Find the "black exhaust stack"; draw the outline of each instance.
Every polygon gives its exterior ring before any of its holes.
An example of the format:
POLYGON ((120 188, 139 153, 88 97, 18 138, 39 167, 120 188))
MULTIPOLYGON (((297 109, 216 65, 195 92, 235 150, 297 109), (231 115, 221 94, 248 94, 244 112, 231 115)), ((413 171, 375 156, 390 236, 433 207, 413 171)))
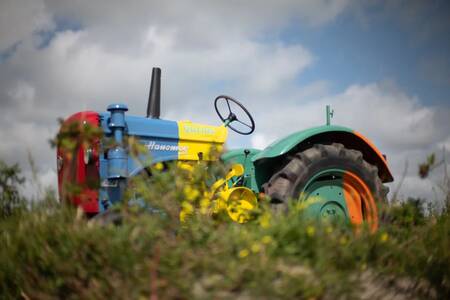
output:
POLYGON ((161 69, 159 68, 153 68, 152 70, 152 74, 151 83, 148 102, 147 111, 147 118, 150 118, 159 119, 160 115, 160 100, 161 78, 161 69))

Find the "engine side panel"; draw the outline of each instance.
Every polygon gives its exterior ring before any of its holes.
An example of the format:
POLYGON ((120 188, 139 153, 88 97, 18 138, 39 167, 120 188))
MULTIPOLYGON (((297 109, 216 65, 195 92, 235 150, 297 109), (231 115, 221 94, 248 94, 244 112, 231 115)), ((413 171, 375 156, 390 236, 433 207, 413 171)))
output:
MULTIPOLYGON (((144 151, 138 155, 129 155, 128 162, 128 175, 133 176, 140 172, 145 167, 158 162, 180 160, 197 160, 201 159, 206 160, 212 159, 210 155, 212 151, 220 152, 227 137, 227 129, 222 126, 214 126, 195 123, 188 121, 181 121, 177 122, 126 115, 125 119, 127 126, 125 131, 127 136, 133 138, 139 144, 143 146, 144 151)), ((109 113, 100 113, 101 125, 106 138, 111 137, 111 132, 108 125, 109 119, 109 113)))
POLYGON ((206 160, 211 160, 215 158, 210 154, 216 154, 221 152, 227 137, 227 129, 223 126, 215 126, 193 123, 189 121, 178 121, 179 143, 180 151, 178 157, 179 160, 197 160, 201 159, 206 160))

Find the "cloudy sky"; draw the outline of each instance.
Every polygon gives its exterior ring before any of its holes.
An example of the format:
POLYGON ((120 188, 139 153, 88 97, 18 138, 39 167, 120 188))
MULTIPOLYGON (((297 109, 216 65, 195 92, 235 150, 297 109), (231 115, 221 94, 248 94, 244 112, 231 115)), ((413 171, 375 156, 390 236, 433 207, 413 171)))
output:
POLYGON ((242 101, 254 115, 257 128, 252 136, 244 137, 231 132, 228 145, 234 147, 249 145, 262 148, 275 139, 295 131, 324 123, 324 106, 330 103, 335 111, 334 123, 351 127, 368 136, 386 154, 397 181, 391 188, 396 188, 407 161, 409 166, 400 194, 435 198, 432 188, 441 178, 440 170, 429 180, 417 179, 417 163, 433 150, 441 154, 443 147, 450 148, 450 1, 424 1, 399 0, 385 1, 319 0, 237 1, 120 1, 0 0, 0 158, 10 163, 19 162, 28 175, 30 169, 27 157, 28 150, 35 159, 42 184, 56 186, 55 155, 48 142, 57 132, 57 118, 66 117, 74 112, 88 109, 103 111, 110 102, 127 102, 131 114, 144 115, 152 66, 162 67, 162 116, 167 119, 184 119, 219 124, 213 108, 213 98, 219 94, 229 94, 242 101))

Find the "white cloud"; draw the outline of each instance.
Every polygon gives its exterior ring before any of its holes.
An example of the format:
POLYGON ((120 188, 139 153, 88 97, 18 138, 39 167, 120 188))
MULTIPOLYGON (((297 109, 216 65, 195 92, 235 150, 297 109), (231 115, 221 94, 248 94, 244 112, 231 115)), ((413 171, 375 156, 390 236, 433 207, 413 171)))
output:
POLYGON ((351 86, 342 94, 337 97, 334 102, 339 110, 337 111, 336 120, 341 123, 351 125, 355 124, 359 125, 359 130, 370 133, 377 140, 382 139, 385 144, 394 149, 412 149, 429 145, 436 141, 436 134, 442 135, 447 133, 438 131, 446 128, 436 128, 435 116, 436 112, 436 108, 426 107, 420 104, 417 98, 406 95, 403 91, 391 84, 385 84, 372 84, 363 86, 357 85, 351 86))
POLYGON ((254 148, 259 149, 263 149, 269 145, 270 143, 270 142, 264 134, 258 133, 256 133, 252 135, 250 139, 251 141, 251 147, 254 148))
POLYGON ((24 81, 18 81, 15 86, 11 87, 12 88, 7 91, 7 93, 10 99, 22 109, 28 109, 34 105, 35 95, 35 88, 28 83, 24 81))
MULTIPOLYGON (((191 119, 218 125, 212 106, 213 97, 223 92, 242 100, 255 117, 257 130, 252 137, 246 138, 230 133, 229 145, 238 146, 249 144, 262 148, 275 139, 294 131, 324 123, 324 104, 332 104, 336 112, 334 121, 356 129, 369 136, 389 157, 396 175, 400 174, 405 157, 414 162, 421 158, 438 143, 449 143, 448 124, 434 108, 421 105, 417 99, 406 94, 393 84, 352 85, 342 93, 329 95, 327 82, 319 81, 300 87, 296 81, 308 67, 312 67, 316 56, 300 44, 281 44, 278 34, 286 25, 317 26, 330 22, 345 10, 349 1, 322 1, 248 1, 239 3, 239 10, 233 1, 203 1, 192 3, 188 1, 129 1, 126 9, 109 1, 53 1, 35 2, 30 6, 21 5, 14 1, 2 2, 0 6, 0 20, 7 22, 0 32, 0 50, 22 40, 14 55, 0 64, 0 99, 3 117, 0 121, 0 157, 11 163, 19 160, 25 170, 29 169, 26 158, 26 149, 31 151, 46 183, 56 183, 54 150, 50 149, 47 142, 57 131, 56 119, 77 111, 89 109, 103 111, 110 102, 126 102, 133 114, 143 115, 145 110, 151 66, 163 67, 162 98, 162 112, 164 117, 172 119, 191 119), (36 31, 51 28, 56 18, 79 24, 77 30, 57 31, 47 47, 36 49, 36 31), (13 24, 19 26, 17 31, 8 30, 13 24)), ((408 179, 405 183, 405 190, 411 190, 418 185, 408 179)), ((407 175, 413 178, 413 171, 407 175)))
POLYGON ((33 32, 40 30, 50 29, 53 25, 52 19, 45 6, 44 1, 38 0, 2 0, 0 4, 0 53, 10 47, 24 39, 30 38, 33 32))
POLYGON ((276 32, 290 22, 297 20, 302 24, 317 26, 331 21, 344 11, 351 1, 346 0, 291 0, 269 1, 265 0, 233 1, 210 1, 206 0, 194 1, 185 0, 163 1, 134 0, 128 1, 125 10, 123 3, 104 0, 98 0, 86 2, 74 1, 46 0, 47 7, 54 14, 77 21, 82 24, 92 32, 95 37, 101 37, 101 42, 107 44, 113 43, 112 51, 134 48, 136 44, 140 44, 142 36, 146 34, 148 25, 176 32, 177 36, 178 46, 198 48, 206 48, 227 42, 230 37, 254 37, 261 36, 261 32, 276 32), (122 38, 126 38, 126 42, 118 43, 122 38))
MULTIPOLYGON (((163 113, 176 119, 188 117, 217 122, 212 110, 212 95, 208 91, 211 85, 221 85, 225 82, 235 91, 258 92, 261 86, 265 92, 281 89, 286 81, 292 80, 312 62, 312 55, 300 45, 288 45, 258 42, 251 38, 266 22, 261 22, 249 6, 249 11, 239 10, 238 14, 244 14, 249 17, 236 20, 235 32, 230 32, 229 19, 218 18, 223 9, 231 10, 225 6, 218 7, 206 1, 203 6, 212 13, 203 13, 181 1, 177 7, 157 2, 150 6, 147 1, 137 1, 130 4, 130 10, 107 3, 55 2, 35 2, 35 7, 18 3, 2 2, 0 11, 10 16, 8 27, 25 18, 26 28, 15 32, 13 38, 2 32, 2 45, 9 46, 17 41, 21 42, 13 56, 2 62, 0 73, 0 97, 3 117, 0 121, 1 132, 0 156, 10 163, 19 161, 25 170, 29 169, 26 153, 29 148, 40 170, 55 169, 54 151, 48 147, 48 140, 57 133, 57 117, 65 117, 74 112, 87 109, 102 110, 111 102, 127 102, 132 113, 142 114, 145 109, 150 69, 154 64, 163 67, 163 113), (54 17, 81 24, 77 30, 56 31, 46 47, 37 49, 34 35, 38 30, 49 29, 54 17), (199 108, 204 108, 207 102, 210 112, 199 116, 199 108), (208 30, 200 26, 202 22, 210 23, 208 30), (191 15, 182 23, 177 17, 191 15)), ((284 11, 295 5, 286 1, 284 11)))
POLYGON ((430 179, 422 180, 418 178, 418 163, 424 161, 427 155, 433 152, 440 154, 442 150, 442 145, 448 144, 450 137, 450 124, 447 119, 450 112, 447 108, 425 106, 419 103, 418 98, 409 96, 392 83, 374 83, 365 85, 353 85, 349 87, 342 93, 319 98, 313 101, 294 103, 285 103, 282 107, 274 105, 275 109, 269 109, 264 113, 260 113, 260 119, 265 120, 270 119, 270 122, 258 123, 259 127, 258 134, 252 141, 253 145, 266 144, 267 139, 270 142, 291 132, 326 123, 325 122, 325 104, 331 104, 335 112, 332 123, 346 126, 358 131, 370 138, 383 153, 387 154, 389 164, 397 181, 389 186, 394 190, 401 179, 405 163, 409 163, 407 175, 402 185, 400 195, 411 195, 431 199, 436 198, 432 189, 443 176, 442 169, 438 169, 430 179))

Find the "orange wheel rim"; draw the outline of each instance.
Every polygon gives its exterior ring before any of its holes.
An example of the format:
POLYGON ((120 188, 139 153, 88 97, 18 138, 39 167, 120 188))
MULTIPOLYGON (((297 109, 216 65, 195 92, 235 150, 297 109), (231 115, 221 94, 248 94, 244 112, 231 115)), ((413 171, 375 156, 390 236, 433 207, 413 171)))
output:
POLYGON ((343 176, 343 188, 345 201, 348 209, 350 221, 353 224, 357 227, 360 227, 364 221, 368 224, 371 231, 373 232, 377 230, 378 226, 378 212, 373 195, 366 183, 359 177, 353 173, 346 171, 343 176))

